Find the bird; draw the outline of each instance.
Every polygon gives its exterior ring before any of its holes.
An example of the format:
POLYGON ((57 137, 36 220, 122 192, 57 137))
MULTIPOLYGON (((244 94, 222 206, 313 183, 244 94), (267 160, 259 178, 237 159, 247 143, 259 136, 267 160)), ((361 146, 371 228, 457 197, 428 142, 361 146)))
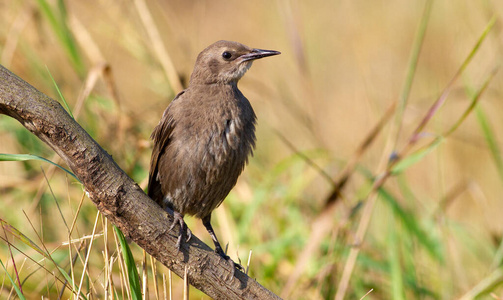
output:
POLYGON ((255 134, 256 116, 250 103, 237 86, 238 82, 251 66, 254 60, 280 54, 280 51, 257 49, 249 47, 237 42, 221 40, 208 46, 198 55, 187 88, 176 95, 164 112, 158 124, 152 132, 153 147, 150 164, 148 188, 148 195, 168 212, 172 211, 174 219, 169 230, 173 230, 177 223, 180 227, 176 245, 179 252, 184 238, 187 243, 193 235, 183 219, 186 214, 201 219, 215 246, 214 251, 232 264, 232 278, 236 267, 240 268, 224 253, 211 224, 211 214, 224 200, 236 183, 255 147, 256 138, 255 134))

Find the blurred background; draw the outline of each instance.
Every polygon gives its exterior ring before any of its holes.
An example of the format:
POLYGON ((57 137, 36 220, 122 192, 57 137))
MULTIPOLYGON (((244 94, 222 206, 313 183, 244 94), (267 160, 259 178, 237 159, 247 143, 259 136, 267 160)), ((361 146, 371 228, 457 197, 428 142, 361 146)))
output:
MULTIPOLYGON (((502 73, 495 73, 502 60, 501 1, 397 1, 305 1, 287 0, 223 1, 99 0, 83 1, 17 0, 0 2, 0 63, 47 95, 62 103, 58 88, 78 121, 142 188, 146 187, 151 147, 150 134, 174 95, 186 86, 199 51, 219 39, 234 40, 252 47, 282 51, 282 55, 257 61, 238 85, 258 115, 256 152, 228 199, 213 214, 215 231, 233 259, 249 266, 249 275, 284 299, 503 299, 503 275, 503 163, 500 150, 503 133, 502 73), (408 149, 398 160, 403 164, 377 188, 371 182, 385 173, 390 155, 408 149), (428 110, 448 87, 450 92, 443 105, 429 114, 428 110), (330 197, 343 174, 349 175, 337 197, 330 197), (431 118, 412 144, 413 133, 427 115, 431 118), (492 19, 494 23, 478 48, 473 49, 492 19), (488 85, 479 98, 474 97, 486 81, 488 85), (467 66, 462 64, 472 51, 474 55, 467 66), (476 98, 476 108, 467 111, 476 98)), ((112 289, 119 298, 127 298, 117 256, 117 249, 110 227, 98 216, 94 204, 84 196, 82 186, 62 171, 40 161, 11 162, 0 162, 0 217, 4 225, 0 242, 0 258, 6 268, 0 271, 0 297, 15 297, 7 273, 15 278, 14 262, 27 299, 58 298, 65 278, 56 271, 55 263, 84 283, 82 290, 91 299, 101 299, 112 289), (4 228, 8 223, 52 254, 54 264, 4 228), (72 248, 83 256, 70 267, 67 226, 75 219, 72 248), (83 273, 83 260, 90 248, 90 261, 83 273), (111 277, 105 276, 107 261, 111 261, 111 277), (89 248, 93 228, 97 235, 89 248)), ((0 153, 38 155, 65 166, 55 153, 10 117, 0 116, 0 153)), ((162 276, 169 278, 169 271, 157 262, 157 270, 147 269, 150 299, 164 298, 162 276)), ((189 228, 210 246, 212 241, 199 220, 186 218, 189 228)), ((166 285, 176 300, 182 296, 183 280, 175 276, 166 285)), ((142 248, 131 245, 139 269, 142 262, 142 248)), ((191 287, 191 299, 209 298, 191 287)), ((62 298, 72 297, 72 292, 66 287, 62 298)))

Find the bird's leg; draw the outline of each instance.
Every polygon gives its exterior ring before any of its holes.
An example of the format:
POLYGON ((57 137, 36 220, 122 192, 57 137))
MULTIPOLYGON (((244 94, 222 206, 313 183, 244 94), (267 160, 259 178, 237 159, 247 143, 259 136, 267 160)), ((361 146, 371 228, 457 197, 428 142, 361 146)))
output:
POLYGON ((208 216, 202 219, 203 224, 206 228, 210 235, 214 243, 215 247, 215 252, 225 259, 229 259, 229 258, 224 252, 215 234, 211 224, 211 215, 208 216))
POLYGON ((186 234, 187 236, 186 242, 188 242, 190 239, 192 235, 191 231, 188 228, 185 222, 184 221, 183 216, 180 212, 174 211, 174 219, 172 224, 169 229, 170 232, 178 222, 179 226, 180 224, 180 228, 176 246, 179 252, 181 248, 181 243, 184 235, 186 234))
POLYGON ((214 243, 215 247, 215 252, 231 264, 232 269, 231 280, 234 276, 234 272, 235 268, 237 268, 241 270, 243 270, 243 268, 240 264, 236 264, 229 256, 225 254, 215 234, 211 224, 211 215, 207 216, 202 219, 203 224, 206 228, 210 235, 214 243))

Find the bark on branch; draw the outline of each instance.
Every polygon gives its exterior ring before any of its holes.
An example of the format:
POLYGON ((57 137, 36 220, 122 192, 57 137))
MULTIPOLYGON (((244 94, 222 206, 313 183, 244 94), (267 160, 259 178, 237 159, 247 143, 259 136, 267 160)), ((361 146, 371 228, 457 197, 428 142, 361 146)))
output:
POLYGON ((0 65, 0 113, 13 117, 60 155, 83 184, 90 198, 104 215, 134 241, 151 255, 182 278, 187 265, 189 283, 214 299, 279 299, 279 297, 265 288, 245 274, 237 270, 232 281, 228 278, 231 272, 229 264, 226 263, 194 235, 189 243, 182 243, 182 249, 179 254, 175 246, 176 235, 167 231, 172 221, 172 216, 166 213, 140 189, 138 185, 119 168, 110 155, 103 150, 75 120, 71 118, 59 103, 39 91, 0 65))

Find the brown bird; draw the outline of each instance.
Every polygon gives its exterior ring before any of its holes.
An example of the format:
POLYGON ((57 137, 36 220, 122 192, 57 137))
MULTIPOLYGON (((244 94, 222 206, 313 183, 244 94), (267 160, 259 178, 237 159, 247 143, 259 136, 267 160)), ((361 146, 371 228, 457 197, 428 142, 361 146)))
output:
POLYGON ((184 221, 184 215, 191 215, 201 219, 215 245, 215 252, 235 265, 223 251, 210 223, 212 211, 219 206, 234 186, 255 146, 255 130, 256 116, 249 102, 237 87, 238 81, 252 65, 253 60, 269 56, 281 54, 277 51, 254 49, 239 43, 230 41, 218 41, 205 49, 198 55, 188 88, 178 94, 164 112, 162 117, 151 136, 154 143, 150 166, 148 190, 148 195, 165 209, 174 213, 174 220, 170 230, 178 223, 180 227, 176 246, 180 249, 183 237, 187 235, 186 241, 190 240, 191 234, 184 221))

